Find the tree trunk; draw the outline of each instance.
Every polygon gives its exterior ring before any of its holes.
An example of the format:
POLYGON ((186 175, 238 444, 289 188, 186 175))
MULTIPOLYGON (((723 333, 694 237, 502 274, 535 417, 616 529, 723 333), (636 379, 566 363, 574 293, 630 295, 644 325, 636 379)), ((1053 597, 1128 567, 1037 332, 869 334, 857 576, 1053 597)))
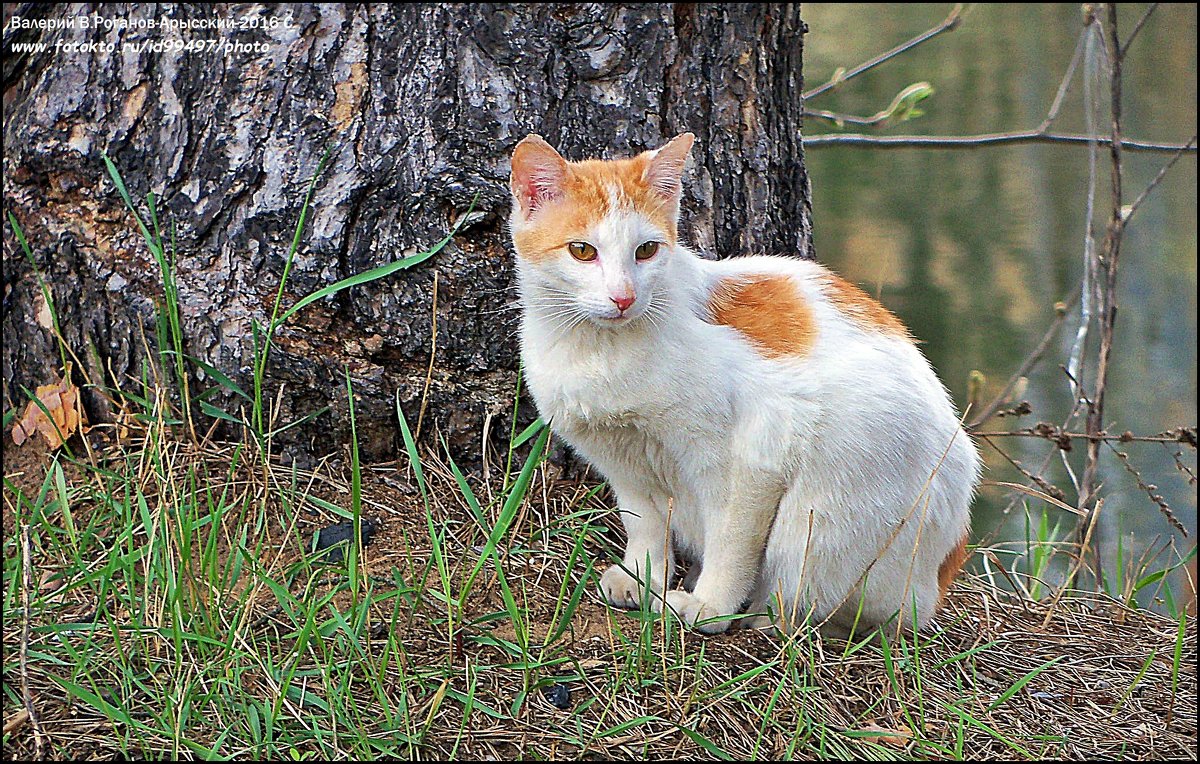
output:
MULTIPOLYGON (((685 129, 697 135, 683 203, 685 236, 712 257, 754 253, 811 254, 810 203, 800 139, 803 31, 797 4, 148 5, 5 5, 4 122, 4 204, 20 223, 51 292, 65 341, 81 361, 75 380, 135 390, 147 353, 159 350, 154 316, 164 293, 157 266, 106 172, 100 155, 111 156, 136 201, 154 192, 165 229, 174 228, 184 352, 219 369, 248 391, 253 354, 251 322, 268 323, 308 181, 327 148, 333 152, 316 188, 311 215, 287 282, 283 305, 340 279, 425 249, 443 237, 478 192, 478 211, 444 251, 422 265, 317 302, 294 315, 276 335, 264 391, 273 401, 282 385, 277 425, 331 407, 303 430, 303 449, 323 453, 348 439, 345 369, 354 383, 359 440, 367 457, 394 456, 399 439, 394 410, 395 391, 413 427, 427 398, 423 430, 439 430, 459 453, 478 456, 486 418, 493 434, 507 432, 518 363, 512 256, 506 232, 508 159, 514 144, 531 131, 541 134, 570 159, 621 156, 652 148, 685 129), (92 14, 109 22, 99 28, 10 27, 10 16, 57 23, 92 14), (207 24, 231 18, 240 28, 147 29, 144 21, 164 18, 207 24), (191 51, 136 45, 213 40, 242 46, 191 51), (114 48, 75 53, 57 43, 112 43, 114 48), (436 351, 429 374, 436 283, 436 351), (46 43, 40 52, 13 46, 46 43)), ((3 378, 6 410, 25 401, 21 388, 51 382, 61 366, 34 271, 5 224, 3 378)), ((92 420, 112 416, 101 396, 84 391, 92 420)), ((215 384, 192 364, 192 394, 215 384)), ((221 391, 213 402, 233 410, 240 399, 221 391)))

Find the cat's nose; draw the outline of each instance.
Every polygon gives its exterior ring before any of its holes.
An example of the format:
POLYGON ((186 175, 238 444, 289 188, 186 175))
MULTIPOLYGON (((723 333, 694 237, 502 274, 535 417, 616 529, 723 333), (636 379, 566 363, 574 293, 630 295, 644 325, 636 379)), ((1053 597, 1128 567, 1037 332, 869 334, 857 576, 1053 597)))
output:
POLYGON ((614 296, 610 295, 610 300, 618 307, 619 311, 623 312, 629 308, 634 303, 636 298, 633 294, 626 296, 614 296))

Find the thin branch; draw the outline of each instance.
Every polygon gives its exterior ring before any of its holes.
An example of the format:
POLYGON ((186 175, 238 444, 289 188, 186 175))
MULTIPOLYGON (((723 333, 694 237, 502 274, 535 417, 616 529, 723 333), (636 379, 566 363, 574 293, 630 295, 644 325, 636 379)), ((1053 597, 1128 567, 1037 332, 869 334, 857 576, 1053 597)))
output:
POLYGON ((1197 481, 1197 477, 1195 473, 1184 464, 1181 459, 1183 452, 1180 450, 1174 450, 1168 447, 1166 443, 1162 445, 1171 455, 1177 469, 1181 474, 1189 485, 1196 485, 1197 481))
POLYGON ((1150 436, 1138 436, 1128 432, 1112 435, 1105 432, 1097 434, 1081 433, 1064 431, 1047 423, 1042 423, 1033 427, 1009 431, 985 431, 972 433, 977 437, 1031 437, 1049 440, 1064 444, 1071 440, 1084 439, 1100 442, 1118 442, 1122 443, 1135 442, 1181 443, 1195 446, 1196 428, 1182 428, 1150 436))
POLYGON ((1086 27, 1080 35, 1072 58, 1056 92, 1055 98, 1046 117, 1036 130, 1040 132, 1047 132, 1051 124, 1057 116, 1070 86, 1074 74, 1083 55, 1088 37, 1089 31, 1086 27))
POLYGON ((1067 366, 1059 363, 1059 368, 1064 374, 1075 389, 1079 390, 1075 405, 1070 414, 1070 418, 1075 418, 1079 413, 1079 405, 1091 405, 1091 400, 1082 384, 1082 381, 1075 377, 1067 366))
POLYGON ((836 75, 824 84, 802 94, 802 100, 806 102, 810 99, 820 95, 836 87, 842 83, 946 31, 951 31, 957 27, 961 20, 960 15, 963 8, 962 4, 956 4, 945 20, 937 26, 888 51, 865 62, 847 72, 836 75))
POLYGON ((821 119, 838 124, 850 124, 866 126, 872 126, 885 121, 889 115, 886 111, 881 111, 870 117, 864 117, 825 110, 804 108, 803 117, 821 119))
MULTIPOLYGON (((1079 410, 1079 402, 1092 403, 1083 394, 1083 382, 1087 357, 1087 341, 1093 318, 1096 297, 1097 263, 1094 224, 1099 143, 1089 142, 1087 164, 1088 173, 1085 199, 1082 254, 1080 318, 1075 337, 1070 347, 1066 367, 1072 396, 1075 401, 1072 411, 1072 418, 1079 410)), ((1097 40, 1103 53, 1103 28, 1092 12, 1088 11, 1082 37, 1084 44, 1083 104, 1087 136, 1096 135, 1096 89, 1098 58, 1096 48, 1097 40)), ((1064 466, 1071 475, 1072 483, 1078 493, 1079 483, 1063 450, 1059 452, 1064 466)))
POLYGON ((1121 45, 1119 51, 1121 58, 1124 58, 1130 46, 1141 30, 1146 22, 1160 4, 1158 3, 1153 3, 1148 6, 1123 45, 1121 45))
MULTIPOLYGON (((1035 130, 959 136, 925 136, 917 135, 871 136, 860 134, 825 134, 803 138, 804 148, 834 145, 853 146, 866 145, 882 148, 942 148, 947 149, 970 148, 1010 144, 1049 143, 1089 145, 1094 142, 1104 146, 1111 146, 1111 137, 1047 132, 1035 130)), ((1196 145, 1159 143, 1121 138, 1121 148, 1127 150, 1164 153, 1169 152, 1196 153, 1196 145)))
POLYGON ((34 735, 35 757, 39 760, 44 759, 44 747, 39 717, 30 692, 27 662, 30 631, 30 615, 29 592, 31 588, 31 556, 29 525, 22 522, 20 529, 20 536, 22 552, 22 584, 21 588, 22 610, 22 624, 19 654, 19 661, 21 680, 22 698, 34 735))
POLYGON ((1129 461, 1129 454, 1117 449, 1109 443, 1108 448, 1116 455, 1127 472, 1133 476, 1139 488, 1146 493, 1150 500, 1158 506, 1161 513, 1169 523, 1185 537, 1189 537, 1188 531, 1178 519, 1163 496, 1157 492, 1157 486, 1145 482, 1141 474, 1129 461))
POLYGON ((1077 289, 1067 300, 1055 306, 1056 316, 1039 343, 1011 376, 1003 388, 983 410, 979 415, 966 425, 970 429, 976 428, 994 415, 1006 401, 1006 397, 1015 386, 1020 378, 1026 377, 1041 359, 1064 322, 1067 314, 1080 295, 1077 289))
MULTIPOLYGON (((1098 490, 1097 481, 1101 442, 1096 436, 1102 435, 1108 371, 1112 350, 1117 309, 1116 298, 1116 283, 1123 230, 1122 197, 1123 186, 1122 165, 1122 54, 1119 37, 1116 4, 1107 3, 1107 28, 1102 24, 1109 67, 1111 137, 1109 144, 1111 195, 1112 208, 1104 242, 1096 257, 1096 264, 1103 274, 1099 292, 1100 303, 1099 320, 1100 338, 1094 382, 1094 396, 1086 411, 1086 431, 1089 436, 1078 496, 1078 506, 1088 511, 1088 516, 1077 525, 1076 534, 1082 541, 1080 555, 1085 556, 1104 501, 1097 498, 1098 490)), ((1093 551, 1096 564, 1096 585, 1098 591, 1103 585, 1103 568, 1101 549, 1098 544, 1093 551)))
POLYGON ((1122 220, 1122 226, 1126 225, 1150 193, 1161 181, 1166 174, 1188 148, 1194 148, 1197 140, 1197 135, 1194 134, 1187 144, 1178 151, 1160 170, 1156 176, 1147 187, 1123 213, 1122 220))
POLYGON ((1065 492, 1044 478, 1027 470, 1023 465, 994 443, 988 433, 979 433, 976 436, 982 438, 984 442, 1003 457, 1027 479, 1034 483, 1046 494, 1064 502, 1066 498, 1065 492))
MULTIPOLYGON (((1060 449, 1054 449, 1047 454, 1041 465, 1033 474, 1040 475, 1045 473, 1050 463, 1057 454, 1062 459, 1064 466, 1073 484, 1077 489, 1077 481, 1066 457, 1066 452, 1060 449)), ((984 442, 1015 466, 1028 478, 1030 473, 999 447, 992 439, 985 437, 984 442)), ((1080 401, 1076 399, 1073 404, 1071 410, 1061 426, 1062 430, 1067 428, 1074 419, 1081 405, 1080 401)), ((1019 492, 1014 492, 1013 496, 1001 512, 1001 516, 1007 516, 1020 500, 1021 496, 1019 492)), ((1060 498, 1064 498, 1066 493, 1054 486, 1060 498)), ((1034 478, 1030 482, 1037 483, 1042 478, 1034 478)))
MULTIPOLYGON (((1093 32, 1089 23, 1081 34, 1074 53, 1056 92, 1055 97, 1042 123, 1036 129, 961 136, 931 136, 911 135, 875 136, 858 133, 814 135, 802 138, 805 147, 836 145, 849 146, 870 146, 884 148, 970 148, 1009 144, 1052 143, 1112 146, 1112 136, 1105 136, 1049 132, 1050 125, 1058 115, 1074 74, 1083 55, 1086 41, 1093 32)), ((945 31, 942 27, 958 17, 958 6, 943 24, 838 78, 804 95, 805 100, 826 91, 834 85, 886 60, 929 38, 932 32, 945 31)), ((1128 139, 1121 136, 1121 149, 1150 152, 1196 153, 1195 139, 1185 144, 1161 143, 1128 139)), ((867 118, 821 110, 806 110, 805 115, 866 126, 879 124, 884 111, 867 118)), ((1125 47, 1131 42, 1155 6, 1150 7, 1139 22, 1125 47)), ((1123 57, 1124 47, 1119 52, 1123 57)))
POLYGON ((933 93, 933 87, 928 82, 917 82, 906 87, 898 93, 887 107, 868 117, 863 117, 824 110, 803 109, 803 116, 820 118, 837 123, 839 127, 844 123, 849 123, 866 126, 880 125, 893 120, 904 121, 920 114, 915 105, 933 93))
MULTIPOLYGON (((1117 27, 1117 15, 1115 4, 1109 3, 1106 42, 1110 68, 1111 120, 1110 160, 1111 202, 1112 208, 1104 242, 1098 256, 1098 264, 1103 274, 1100 292, 1099 328, 1101 333, 1094 387, 1094 395, 1086 416, 1086 431, 1090 437, 1102 434, 1108 369, 1112 349, 1116 311, 1116 276, 1123 230, 1122 219, 1122 172, 1121 151, 1124 142, 1121 135, 1121 109, 1122 63, 1117 27)), ((1079 506, 1086 508, 1092 504, 1099 459, 1100 440, 1090 439, 1081 484, 1079 506)))

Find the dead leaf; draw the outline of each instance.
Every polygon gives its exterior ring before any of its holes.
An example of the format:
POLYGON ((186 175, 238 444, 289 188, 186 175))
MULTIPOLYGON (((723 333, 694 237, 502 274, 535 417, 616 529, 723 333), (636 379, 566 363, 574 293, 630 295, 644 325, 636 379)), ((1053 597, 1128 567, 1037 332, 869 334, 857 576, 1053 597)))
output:
POLYGON ((22 709, 4 721, 3 726, 3 734, 6 736, 11 734, 22 728, 29 719, 29 713, 26 709, 22 709))
POLYGON ((57 603, 62 601, 65 593, 64 588, 67 580, 61 571, 43 570, 41 574, 38 589, 39 594, 43 601, 50 603, 57 603))
POLYGON ((873 720, 869 720, 860 732, 867 733, 881 743, 892 746, 902 748, 906 746, 911 742, 913 737, 911 729, 905 725, 898 725, 898 728, 888 728, 880 726, 873 720))
POLYGON ((79 428, 81 421, 81 411, 79 407, 79 391, 67 377, 57 384, 39 386, 36 391, 36 397, 42 406, 35 401, 30 401, 21 419, 14 425, 11 433, 14 443, 19 446, 39 431, 47 440, 50 450, 58 448, 79 428))

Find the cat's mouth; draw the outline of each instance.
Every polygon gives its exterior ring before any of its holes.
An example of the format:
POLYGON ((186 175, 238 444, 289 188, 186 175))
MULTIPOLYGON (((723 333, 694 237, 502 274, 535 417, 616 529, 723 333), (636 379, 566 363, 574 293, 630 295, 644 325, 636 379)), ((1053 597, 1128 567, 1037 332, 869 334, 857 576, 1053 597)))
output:
POLYGON ((601 326, 612 327, 620 326, 630 322, 633 317, 626 315, 619 315, 617 316, 602 316, 597 319, 597 323, 601 325, 601 326))
POLYGON ((602 314, 596 317, 596 323, 602 326, 611 327, 619 327, 631 323, 641 316, 643 311, 628 311, 613 315, 602 314))
POLYGON ((632 306, 624 311, 608 310, 597 311, 591 314, 593 323, 598 326, 615 329, 638 322, 655 311, 654 305, 648 300, 632 306))

